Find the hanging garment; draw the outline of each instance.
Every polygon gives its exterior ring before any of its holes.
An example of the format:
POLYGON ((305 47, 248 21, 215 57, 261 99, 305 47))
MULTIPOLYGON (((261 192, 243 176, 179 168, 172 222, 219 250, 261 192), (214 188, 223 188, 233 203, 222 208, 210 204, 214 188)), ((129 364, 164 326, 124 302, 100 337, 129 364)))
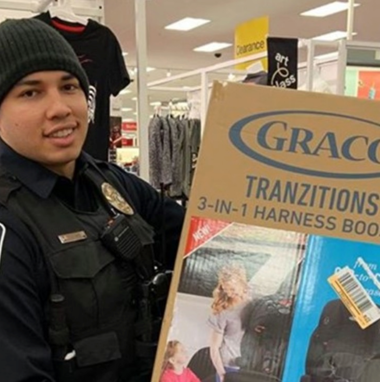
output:
POLYGON ((77 24, 58 19, 52 18, 49 12, 45 12, 34 17, 46 23, 55 29, 70 43, 77 55, 90 81, 90 97, 89 102, 91 119, 88 132, 87 138, 84 146, 84 150, 96 159, 107 161, 110 133, 109 119, 110 113, 110 95, 117 96, 122 89, 129 85, 130 79, 118 40, 112 31, 107 27, 95 21, 90 19, 86 25, 77 24))
POLYGON ((164 119, 158 116, 154 116, 151 120, 148 128, 149 136, 149 152, 150 174, 150 184, 157 189, 161 189, 161 186, 168 187, 172 182, 172 173, 170 149, 170 128, 168 123, 164 123, 164 119))
POLYGON ((192 183, 193 178, 197 162, 201 141, 201 123, 199 119, 192 119, 189 124, 190 130, 190 143, 191 161, 190 184, 192 183))
POLYGON ((192 168, 190 140, 190 123, 188 119, 181 119, 180 124, 181 135, 180 156, 182 165, 181 166, 182 191, 187 200, 189 198, 191 183, 191 176, 192 168))
POLYGON ((165 117, 164 123, 167 123, 170 133, 170 158, 171 162, 172 178, 172 183, 169 192, 169 196, 174 197, 181 196, 182 194, 181 164, 180 159, 180 143, 181 135, 180 128, 181 130, 180 122, 178 118, 174 118, 171 116, 165 117))

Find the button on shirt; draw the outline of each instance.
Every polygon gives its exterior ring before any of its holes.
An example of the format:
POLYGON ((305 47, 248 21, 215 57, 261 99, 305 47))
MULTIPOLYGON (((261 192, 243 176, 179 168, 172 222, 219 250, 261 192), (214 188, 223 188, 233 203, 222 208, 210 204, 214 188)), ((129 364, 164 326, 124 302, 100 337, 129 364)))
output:
MULTIPOLYGON (((43 255, 35 238, 24 224, 13 214, 0 204, 0 364, 1 382, 55 382, 51 358, 50 348, 47 342, 47 327, 44 316, 44 307, 48 297, 50 288, 43 255)), ((95 161, 84 152, 77 161, 74 179, 70 180, 53 173, 40 165, 21 156, 0 140, 0 162, 4 168, 30 190, 42 198, 48 198, 54 194, 69 206, 82 211, 95 211, 100 201, 99 195, 95 187, 83 174, 87 166, 96 166, 95 161)), ((160 196, 152 187, 142 180, 111 164, 103 163, 102 166, 107 166, 126 188, 131 202, 135 209, 156 231, 156 239, 160 241, 162 215, 160 196)), ((165 199, 165 232, 168 263, 173 265, 178 245, 184 216, 183 209, 174 201, 165 199)))

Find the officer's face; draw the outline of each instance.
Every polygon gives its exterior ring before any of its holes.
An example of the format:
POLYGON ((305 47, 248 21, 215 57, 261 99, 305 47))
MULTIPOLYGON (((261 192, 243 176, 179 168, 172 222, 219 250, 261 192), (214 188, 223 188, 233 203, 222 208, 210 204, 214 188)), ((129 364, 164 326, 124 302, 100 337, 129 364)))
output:
POLYGON ((88 130, 88 113, 86 97, 77 79, 65 72, 59 71, 45 71, 31 74, 23 79, 10 90, 0 107, 0 135, 3 140, 18 153, 41 164, 57 173, 72 178, 75 166, 75 161, 81 150, 88 130))

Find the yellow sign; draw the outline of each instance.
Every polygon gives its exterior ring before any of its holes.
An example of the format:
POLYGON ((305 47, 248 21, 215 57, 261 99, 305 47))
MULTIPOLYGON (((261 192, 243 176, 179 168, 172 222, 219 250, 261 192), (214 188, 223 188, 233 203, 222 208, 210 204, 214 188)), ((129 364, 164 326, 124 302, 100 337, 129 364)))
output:
MULTIPOLYGON (((236 59, 264 52, 267 50, 267 46, 266 39, 269 33, 269 17, 263 17, 246 22, 236 27, 235 32, 235 59, 236 59)), ((246 63, 235 65, 236 70, 243 70, 252 65, 252 62, 247 62, 246 63)), ((267 58, 260 60, 263 66, 263 70, 267 71, 267 58)))

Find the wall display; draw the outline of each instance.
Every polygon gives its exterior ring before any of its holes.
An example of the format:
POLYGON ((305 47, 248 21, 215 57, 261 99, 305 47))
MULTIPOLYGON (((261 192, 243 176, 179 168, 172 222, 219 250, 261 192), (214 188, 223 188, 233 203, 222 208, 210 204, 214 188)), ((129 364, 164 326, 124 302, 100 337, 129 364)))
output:
POLYGON ((345 94, 356 97, 365 99, 380 100, 380 69, 368 67, 348 67, 346 71, 346 85, 345 94))
POLYGON ((157 358, 153 380, 164 382, 190 375, 193 381, 318 382, 324 380, 341 381, 376 382, 379 374, 378 339, 380 320, 380 283, 377 279, 380 246, 380 141, 378 131, 380 124, 377 102, 355 98, 269 87, 215 83, 213 90, 174 276, 157 358))
POLYGON ((122 118, 120 117, 111 116, 110 119, 110 125, 109 123, 110 129, 109 149, 114 149, 121 148, 122 146, 122 118))
POLYGON ((138 137, 137 122, 122 122, 122 147, 138 147, 138 137))
POLYGON ((87 138, 83 149, 96 158, 102 160, 107 160, 110 134, 109 126, 110 108, 110 95, 117 96, 121 90, 127 86, 130 82, 130 78, 122 54, 122 50, 116 37, 112 31, 107 27, 89 18, 87 25, 85 25, 69 22, 56 18, 51 18, 50 13, 46 12, 34 17, 46 23, 61 33, 74 49, 78 56, 89 78, 91 87, 89 103, 90 109, 90 123, 87 138))

